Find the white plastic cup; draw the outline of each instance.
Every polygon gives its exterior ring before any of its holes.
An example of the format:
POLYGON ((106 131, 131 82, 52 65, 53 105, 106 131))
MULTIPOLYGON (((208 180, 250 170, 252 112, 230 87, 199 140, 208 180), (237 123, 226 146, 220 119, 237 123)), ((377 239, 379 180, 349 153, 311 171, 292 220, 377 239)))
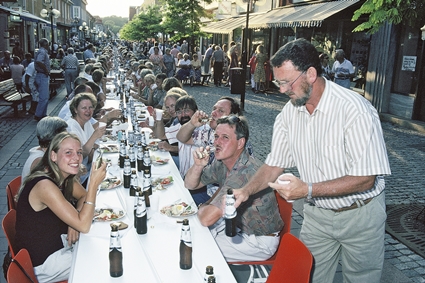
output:
POLYGON ((164 111, 161 109, 155 109, 156 116, 156 120, 158 121, 162 120, 162 116, 164 111))
POLYGON ((107 123, 103 122, 99 122, 99 128, 106 127, 107 123))
MULTIPOLYGON (((280 177, 283 176, 295 176, 291 173, 283 173, 285 174, 281 174, 277 179, 278 184, 285 185, 289 184, 290 182, 291 181, 284 180, 280 180, 280 177)), ((293 200, 287 200, 287 202, 291 203, 295 201, 293 200)))
POLYGON ((154 125, 154 118, 151 116, 149 116, 149 126, 153 127, 154 125))

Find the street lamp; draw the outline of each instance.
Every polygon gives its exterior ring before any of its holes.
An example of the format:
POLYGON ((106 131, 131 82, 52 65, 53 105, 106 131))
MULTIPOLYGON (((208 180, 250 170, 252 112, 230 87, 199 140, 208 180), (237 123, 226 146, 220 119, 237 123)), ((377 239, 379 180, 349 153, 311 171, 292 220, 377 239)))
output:
POLYGON ((54 35, 53 18, 57 19, 58 17, 59 19, 61 12, 53 8, 51 0, 43 0, 43 4, 46 5, 50 5, 50 6, 49 10, 45 9, 43 9, 40 11, 40 15, 45 18, 50 17, 51 25, 51 37, 52 51, 53 53, 54 47, 54 35))
POLYGON ((84 46, 85 44, 86 33, 89 29, 89 27, 88 27, 86 22, 83 22, 81 26, 79 26, 79 29, 83 34, 84 46))

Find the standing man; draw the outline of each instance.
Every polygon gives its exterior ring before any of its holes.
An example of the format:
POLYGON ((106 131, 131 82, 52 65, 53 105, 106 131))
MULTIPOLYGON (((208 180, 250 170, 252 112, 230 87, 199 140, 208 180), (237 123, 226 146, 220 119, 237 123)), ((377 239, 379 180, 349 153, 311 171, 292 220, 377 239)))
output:
POLYGON ((224 53, 222 49, 218 45, 215 47, 215 51, 212 53, 211 60, 211 65, 213 65, 214 77, 214 83, 216 87, 222 86, 221 85, 221 84, 223 76, 224 53))
POLYGON ((49 42, 46 38, 42 38, 39 42, 40 47, 35 57, 35 69, 37 72, 35 79, 35 83, 39 94, 39 101, 35 113, 34 120, 38 121, 47 116, 47 109, 49 98, 49 81, 50 69, 49 46, 49 42))
POLYGON ((385 210, 384 175, 391 174, 386 148, 378 113, 368 100, 351 91, 323 78, 321 74, 322 70, 318 54, 314 46, 303 38, 289 42, 278 50, 271 60, 275 80, 281 92, 289 96, 291 103, 287 103, 275 120, 271 150, 265 162, 248 184, 235 191, 236 206, 247 200, 249 196, 258 192, 269 186, 277 190, 281 196, 288 200, 307 198, 304 208, 304 220, 300 235, 301 239, 311 251, 315 259, 315 264, 312 282, 332 282, 339 259, 341 259, 344 282, 380 282, 384 258, 384 241, 386 214, 385 210), (286 185, 281 185, 274 182, 285 169, 296 166, 301 178, 293 176, 279 177, 290 182, 286 185))
POLYGON ((189 54, 188 44, 186 40, 183 40, 183 42, 181 46, 180 52, 184 54, 184 53, 188 53, 189 54))
POLYGON ((210 74, 210 67, 211 69, 210 62, 212 54, 215 49, 215 44, 210 44, 208 49, 206 51, 204 57, 204 73, 206 74, 210 74))
POLYGON ((24 90, 28 93, 31 93, 32 98, 30 110, 29 108, 28 112, 30 114, 35 114, 39 99, 39 94, 36 87, 35 82, 36 75, 35 66, 34 62, 30 62, 25 71, 25 73, 22 78, 22 82, 24 90))
POLYGON ((235 189, 247 183, 261 166, 261 162, 250 156, 245 147, 249 137, 249 130, 247 121, 243 117, 231 116, 225 116, 217 120, 216 137, 214 143, 216 150, 215 154, 217 161, 208 166, 209 156, 203 153, 204 147, 199 148, 193 155, 194 164, 187 172, 184 183, 187 189, 199 189, 209 184, 218 183, 220 188, 208 201, 199 205, 198 217, 202 225, 209 226, 214 237, 223 255, 227 261, 239 261, 266 260, 274 254, 279 244, 279 233, 284 225, 280 216, 274 192, 270 187, 261 194, 250 196, 249 201, 238 208, 236 217, 237 233, 236 237, 227 237, 225 233, 225 222, 223 218, 223 199, 226 195, 228 189, 235 189))
POLYGON ((95 48, 92 43, 88 44, 87 48, 83 53, 83 57, 85 63, 87 59, 95 59, 95 54, 94 56, 95 48))
POLYGON ((334 79, 335 83, 344 87, 350 89, 351 84, 351 80, 355 75, 353 66, 351 62, 345 58, 345 52, 341 49, 337 49, 335 55, 335 61, 332 68, 332 74, 334 74, 334 79))
POLYGON ((74 54, 74 50, 72 47, 68 48, 68 55, 63 58, 61 64, 61 68, 64 69, 65 83, 67 91, 67 97, 70 95, 74 88, 73 84, 74 80, 78 77, 79 73, 79 64, 78 59, 74 54))

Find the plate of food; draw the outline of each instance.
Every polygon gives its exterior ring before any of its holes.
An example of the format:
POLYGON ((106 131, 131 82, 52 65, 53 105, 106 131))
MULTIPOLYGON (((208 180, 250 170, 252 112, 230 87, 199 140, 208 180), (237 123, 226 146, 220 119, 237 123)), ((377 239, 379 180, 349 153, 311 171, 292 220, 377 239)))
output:
POLYGON ((113 208, 96 208, 94 214, 93 220, 98 222, 102 222, 113 221, 123 218, 125 216, 125 212, 123 209, 113 208))
POLYGON ((151 158, 152 164, 155 165, 164 165, 168 163, 169 159, 163 159, 159 157, 155 156, 152 155, 151 158))
POLYGON ((100 139, 100 141, 105 142, 116 142, 118 138, 118 137, 111 134, 107 134, 103 135, 100 139))
POLYGON ((168 177, 163 177, 157 178, 152 181, 152 185, 153 185, 155 190, 163 190, 174 182, 173 177, 171 176, 166 176, 168 177))
POLYGON ((117 153, 119 152, 119 148, 118 145, 113 145, 109 144, 111 145, 100 145, 99 149, 103 150, 103 153, 117 153))
POLYGON ((111 189, 115 188, 121 185, 121 180, 119 178, 115 177, 110 177, 103 180, 100 185, 100 189, 104 190, 111 189))
POLYGON ((153 151, 157 151, 158 149, 158 143, 162 140, 157 139, 159 140, 154 140, 148 143, 150 144, 147 145, 150 150, 153 151))
POLYGON ((160 211, 161 214, 171 217, 183 217, 192 215, 196 214, 196 212, 193 207, 193 206, 188 204, 184 202, 180 202, 174 204, 163 207, 160 211))

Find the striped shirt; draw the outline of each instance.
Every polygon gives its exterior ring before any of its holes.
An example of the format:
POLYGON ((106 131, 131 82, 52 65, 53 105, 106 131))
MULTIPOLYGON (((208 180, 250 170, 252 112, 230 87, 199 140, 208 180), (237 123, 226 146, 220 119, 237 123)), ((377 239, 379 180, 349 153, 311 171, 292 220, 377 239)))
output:
POLYGON ((357 200, 364 200, 378 195, 384 190, 385 186, 383 175, 391 174, 390 168, 378 112, 366 99, 354 92, 344 88, 332 82, 326 80, 326 86, 319 103, 311 116, 305 107, 296 107, 289 103, 285 105, 282 111, 276 118, 273 131, 272 148, 265 162, 270 166, 276 166, 282 168, 288 168, 296 166, 303 181, 313 183, 331 180, 345 176, 368 176, 377 175, 374 187, 366 191, 339 197, 318 197, 313 199, 317 207, 331 209, 336 209, 352 205, 357 200))

